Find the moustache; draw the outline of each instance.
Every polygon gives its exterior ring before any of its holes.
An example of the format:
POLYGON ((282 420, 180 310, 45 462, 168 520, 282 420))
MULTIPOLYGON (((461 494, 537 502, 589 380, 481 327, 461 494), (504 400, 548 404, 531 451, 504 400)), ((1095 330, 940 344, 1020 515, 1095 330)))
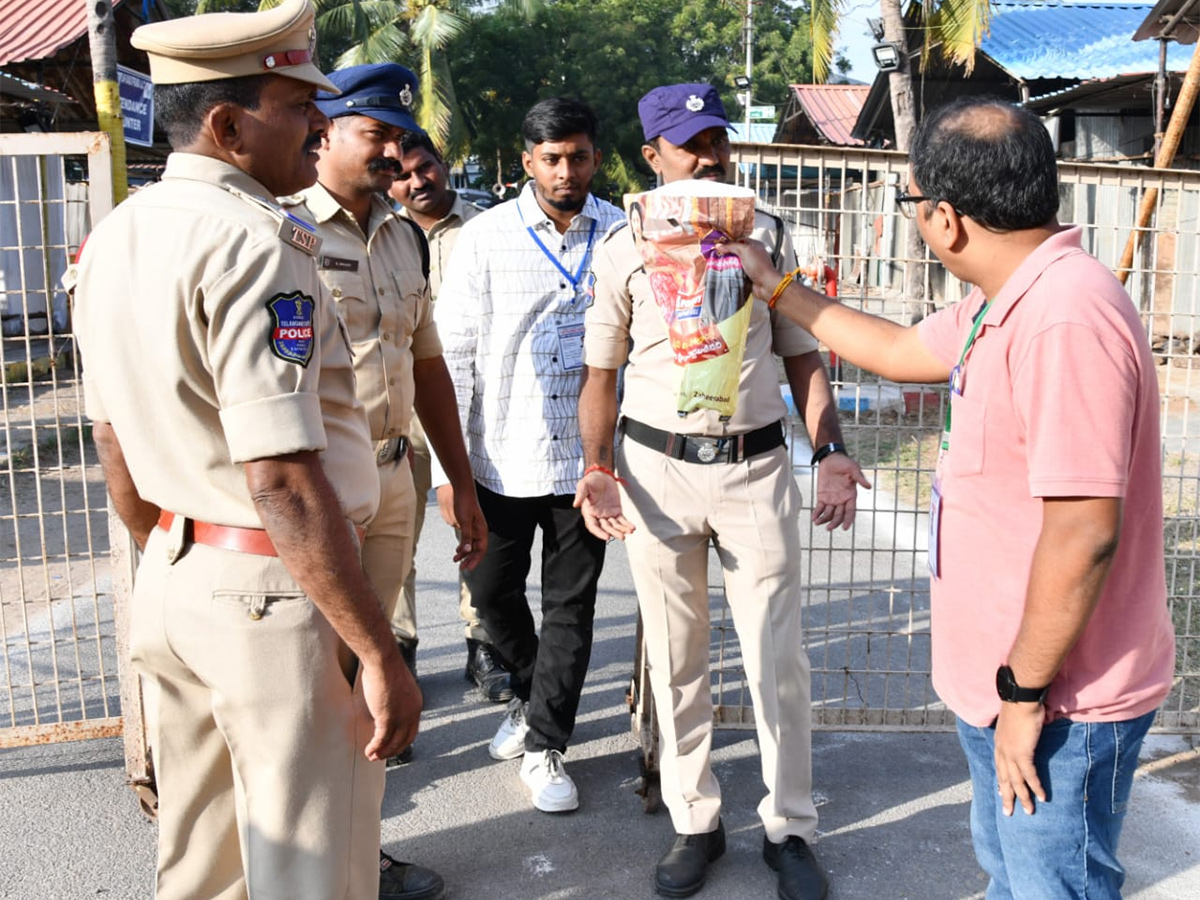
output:
POLYGON ((305 141, 303 148, 304 152, 313 152, 320 148, 323 137, 323 132, 318 132, 309 136, 305 141))
POLYGON ((386 158, 373 160, 369 163, 367 168, 369 173, 377 173, 383 171, 387 171, 396 176, 400 175, 402 170, 400 164, 396 161, 386 158))
POLYGON ((715 176, 720 178, 724 178, 726 173, 724 167, 719 165, 707 166, 697 171, 694 175, 694 179, 699 179, 706 178, 710 176, 715 176))

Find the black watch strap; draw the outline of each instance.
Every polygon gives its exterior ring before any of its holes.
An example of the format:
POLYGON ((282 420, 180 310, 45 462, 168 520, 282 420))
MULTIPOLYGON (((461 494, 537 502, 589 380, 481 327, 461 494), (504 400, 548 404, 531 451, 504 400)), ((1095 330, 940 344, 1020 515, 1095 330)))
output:
POLYGON ((998 695, 1002 701, 1015 703, 1020 702, 1030 702, 1043 703, 1049 689, 1049 685, 1039 688, 1029 688, 1018 686, 1013 671, 1008 665, 1001 665, 998 669, 996 675, 996 686, 998 695))
POLYGON ((846 453, 845 445, 834 442, 825 444, 815 449, 810 464, 815 466, 828 456, 834 453, 846 453))

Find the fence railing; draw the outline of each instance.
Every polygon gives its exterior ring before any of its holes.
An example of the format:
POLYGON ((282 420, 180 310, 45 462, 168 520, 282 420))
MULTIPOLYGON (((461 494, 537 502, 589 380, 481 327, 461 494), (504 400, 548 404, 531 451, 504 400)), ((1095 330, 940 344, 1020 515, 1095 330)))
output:
MULTIPOLYGON (((815 721, 824 728, 950 728, 954 722, 930 684, 929 593, 925 559, 928 502, 945 397, 944 387, 891 384, 833 359, 830 363, 848 445, 876 487, 860 496, 860 518, 851 532, 830 536, 821 529, 809 529, 804 548, 807 648, 812 664, 815 721)), ((1133 226, 1143 192, 1158 189, 1154 218, 1143 232, 1127 286, 1141 313, 1155 352, 1162 398, 1166 566, 1170 606, 1178 635, 1175 683, 1157 718, 1157 730, 1200 732, 1200 407, 1200 173, 1072 163, 1060 165, 1060 221, 1083 225, 1085 248, 1115 269, 1133 226)), ((894 198, 907 187, 907 159, 903 154, 872 150, 740 144, 733 149, 738 182, 755 190, 763 204, 790 224, 799 260, 846 304, 908 324, 928 310, 962 299, 968 289, 943 268, 914 237, 915 225, 899 215, 894 198)), ((714 674, 719 723, 735 727, 753 722, 735 637, 725 609, 714 608, 714 674)), ((798 423, 793 428, 797 473, 803 489, 809 475, 805 433, 798 423)))

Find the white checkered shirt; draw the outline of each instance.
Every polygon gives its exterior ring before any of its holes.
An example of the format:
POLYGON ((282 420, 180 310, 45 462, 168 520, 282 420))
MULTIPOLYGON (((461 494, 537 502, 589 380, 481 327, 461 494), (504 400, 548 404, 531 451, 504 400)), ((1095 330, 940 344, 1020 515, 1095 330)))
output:
MULTIPOLYGON (((442 283, 434 312, 445 359, 455 386, 474 478, 491 491, 513 497, 573 494, 582 471, 582 453, 577 414, 582 368, 582 330, 588 297, 592 253, 611 225, 625 219, 621 209, 591 196, 563 235, 538 206, 530 182, 517 198, 486 211, 463 226, 442 283), (571 277, 579 272, 577 289, 535 241, 527 229, 531 228, 571 277)), ((435 470, 434 485, 448 480, 435 470)))

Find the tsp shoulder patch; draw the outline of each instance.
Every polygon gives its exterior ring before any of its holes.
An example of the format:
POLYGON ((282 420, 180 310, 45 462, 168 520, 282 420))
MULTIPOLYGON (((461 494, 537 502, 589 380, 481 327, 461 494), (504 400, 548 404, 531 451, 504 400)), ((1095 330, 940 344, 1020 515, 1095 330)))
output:
POLYGON ((300 291, 276 294, 265 304, 273 317, 273 326, 269 339, 269 346, 272 353, 280 359, 306 367, 312 357, 314 345, 314 300, 300 291))

